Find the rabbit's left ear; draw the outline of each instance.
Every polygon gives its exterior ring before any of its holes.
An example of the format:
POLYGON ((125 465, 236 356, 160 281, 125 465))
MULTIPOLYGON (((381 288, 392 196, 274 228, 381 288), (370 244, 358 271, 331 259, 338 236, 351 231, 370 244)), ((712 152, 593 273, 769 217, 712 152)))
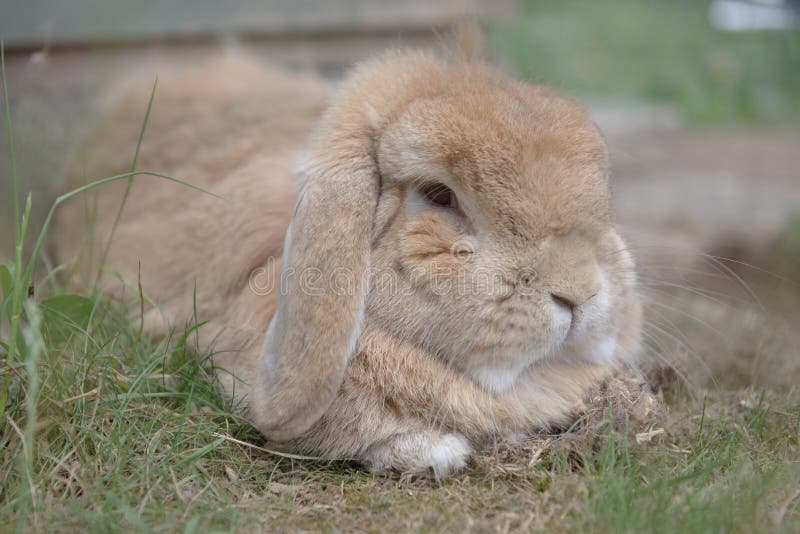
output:
POLYGON ((379 192, 379 177, 373 150, 373 124, 361 101, 358 105, 336 105, 321 121, 298 177, 299 189, 295 212, 285 239, 281 292, 276 312, 269 326, 250 405, 253 422, 270 440, 283 441, 297 437, 319 419, 335 398, 343 381, 347 363, 353 352, 363 319, 368 281, 366 275, 370 259, 371 233, 379 192))

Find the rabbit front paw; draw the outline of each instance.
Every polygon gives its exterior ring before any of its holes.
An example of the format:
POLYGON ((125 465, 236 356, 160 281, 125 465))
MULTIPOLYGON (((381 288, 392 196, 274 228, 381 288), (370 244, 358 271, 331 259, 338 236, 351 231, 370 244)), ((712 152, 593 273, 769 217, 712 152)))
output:
POLYGON ((466 438, 458 434, 430 431, 398 434, 371 446, 366 452, 364 459, 371 472, 380 471, 391 469, 406 473, 420 473, 432 470, 435 478, 441 478, 461 469, 466 465, 466 461, 473 449, 466 438))

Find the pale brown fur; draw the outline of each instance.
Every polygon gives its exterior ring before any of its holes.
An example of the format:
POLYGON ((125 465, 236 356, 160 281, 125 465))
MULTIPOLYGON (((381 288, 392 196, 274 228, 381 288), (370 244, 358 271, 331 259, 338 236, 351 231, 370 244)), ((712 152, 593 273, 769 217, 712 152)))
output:
MULTIPOLYGON (((421 52, 390 53, 356 67, 320 118, 326 94, 319 83, 230 58, 161 79, 138 167, 177 176, 228 198, 228 203, 154 178, 137 178, 107 261, 133 282, 141 260, 142 287, 159 305, 148 312, 146 327, 160 336, 192 319, 195 284, 203 345, 215 345, 214 363, 231 372, 219 374, 227 393, 244 401, 248 416, 265 435, 294 449, 330 458, 355 457, 376 469, 422 470, 431 467, 440 475, 461 466, 472 447, 489 440, 567 423, 584 394, 616 365, 632 361, 639 345, 640 312, 632 259, 610 223, 606 155, 602 138, 579 106, 545 88, 516 82, 480 62, 464 59, 446 62, 421 52), (258 294, 251 284, 262 267, 276 275, 280 259, 285 273, 314 269, 347 274, 348 291, 309 292, 298 277, 287 278, 286 291, 258 294), (448 185, 459 197, 456 211, 426 204, 418 185, 434 180, 448 185), (492 291, 484 291, 480 274, 492 274, 492 291), (308 137, 294 180, 290 171, 308 137), (437 292, 439 282, 449 284, 450 292, 437 292), (567 300, 576 306, 571 315, 563 309, 567 300)), ((98 177, 127 171, 149 91, 142 87, 111 106, 90 143, 86 159, 73 158, 69 176, 98 177)), ((96 258, 106 239, 124 184, 97 190, 97 221, 91 234, 96 258)), ((83 204, 74 201, 60 219, 62 257, 71 257, 85 232, 83 204)), ((79 271, 85 284, 96 267, 90 260, 79 271)), ((107 276, 103 287, 114 293, 122 285, 107 276)))
MULTIPOLYGON (((112 294, 136 297, 140 263, 142 291, 159 305, 148 310, 144 325, 155 335, 164 336, 173 328, 181 329, 193 319, 193 295, 196 286, 198 320, 210 323, 199 330, 204 347, 213 342, 222 351, 213 361, 251 384, 265 326, 275 309, 276 294, 256 295, 247 285, 252 271, 264 266, 270 257, 279 258, 294 199, 291 171, 296 152, 324 108, 327 93, 318 81, 263 68, 255 62, 227 56, 196 68, 160 76, 137 167, 178 177, 225 197, 228 202, 151 176, 136 177, 106 262, 128 282, 127 287, 114 276, 105 275, 102 286, 112 294)), ((154 78, 144 71, 112 88, 97 127, 69 162, 67 188, 72 188, 84 181, 129 172, 154 78)), ((126 185, 122 181, 102 186, 66 204, 57 221, 59 255, 68 261, 77 256, 76 284, 92 284, 126 185)), ((234 386, 228 375, 220 375, 228 390, 234 386)))

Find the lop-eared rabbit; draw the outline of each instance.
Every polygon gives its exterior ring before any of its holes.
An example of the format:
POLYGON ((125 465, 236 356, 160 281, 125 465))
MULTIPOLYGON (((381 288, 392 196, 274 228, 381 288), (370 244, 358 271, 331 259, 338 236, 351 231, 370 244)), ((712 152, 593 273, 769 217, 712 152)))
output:
MULTIPOLYGON (((585 393, 615 369, 634 361, 639 343, 641 316, 633 258, 610 219, 607 153, 603 138, 580 105, 545 87, 517 81, 472 56, 441 57, 416 51, 393 51, 355 66, 331 96, 321 81, 231 56, 179 71, 161 73, 136 168, 171 175, 222 196, 224 200, 149 175, 135 178, 105 260, 104 290, 113 295, 138 281, 155 304, 144 315, 145 332, 160 337, 198 317, 201 346, 212 347, 220 384, 268 440, 291 450, 327 458, 357 458, 371 469, 432 470, 441 477, 463 466, 471 451, 487 442, 567 424, 585 393)), ((129 172, 152 86, 150 78, 117 87, 83 149, 69 162, 69 183, 129 172)), ((91 284, 127 185, 124 180, 99 187, 66 205, 60 216, 58 243, 63 261, 76 258, 75 282, 91 284), (86 218, 85 205, 94 205, 94 217, 86 218)))

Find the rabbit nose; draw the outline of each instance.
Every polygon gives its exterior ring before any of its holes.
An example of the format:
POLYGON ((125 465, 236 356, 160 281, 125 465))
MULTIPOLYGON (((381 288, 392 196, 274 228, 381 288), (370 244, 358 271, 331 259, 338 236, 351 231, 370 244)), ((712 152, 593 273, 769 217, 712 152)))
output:
POLYGON ((574 314, 575 310, 592 298, 597 294, 597 291, 593 291, 585 296, 571 295, 560 292, 551 292, 550 295, 553 301, 558 305, 565 308, 574 314))
POLYGON ((556 305, 570 313, 570 325, 569 332, 574 331, 581 315, 579 307, 593 297, 596 293, 591 294, 587 297, 581 298, 574 295, 568 295, 564 293, 552 292, 550 294, 551 298, 556 305))
POLYGON ((559 306, 564 307, 572 313, 578 305, 574 300, 568 297, 561 294, 555 293, 551 293, 551 297, 554 302, 559 306))

